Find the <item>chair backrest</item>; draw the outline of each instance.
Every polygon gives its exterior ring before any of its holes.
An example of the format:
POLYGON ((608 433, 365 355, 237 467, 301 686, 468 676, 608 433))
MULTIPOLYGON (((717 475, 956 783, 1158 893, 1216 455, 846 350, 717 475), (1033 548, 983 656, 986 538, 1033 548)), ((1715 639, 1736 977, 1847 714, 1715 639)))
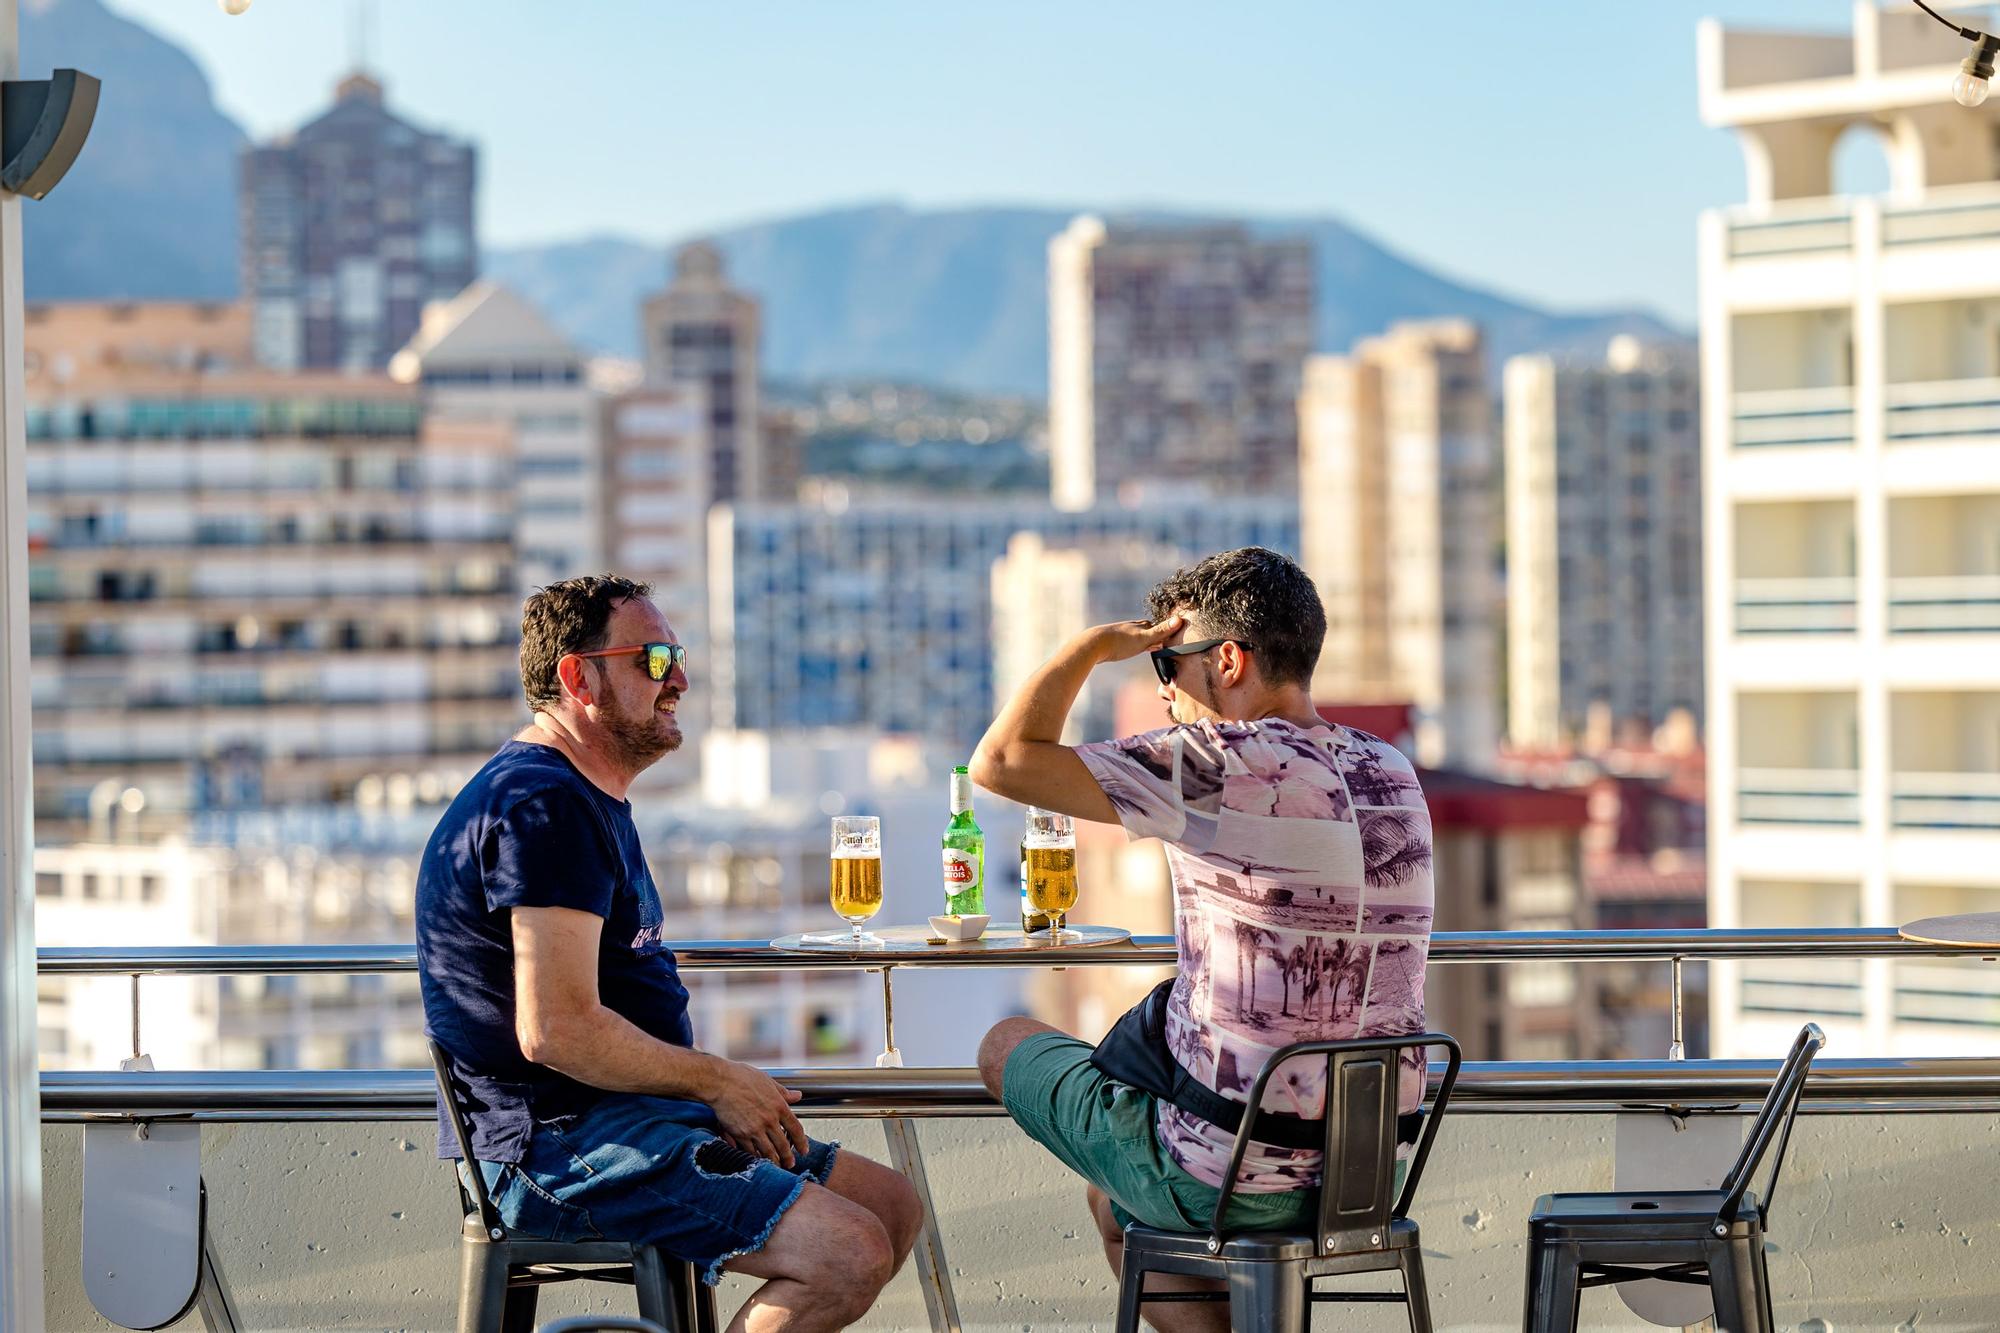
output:
POLYGON ((1316 1254, 1382 1248, 1392 1219, 1405 1216, 1461 1067, 1462 1054, 1454 1038, 1430 1031, 1413 1035, 1296 1043, 1273 1052, 1253 1083, 1215 1210, 1209 1243, 1211 1253, 1220 1249, 1224 1239, 1224 1220, 1239 1168, 1251 1142, 1268 1080, 1288 1061, 1301 1057, 1323 1056, 1327 1067, 1322 1170, 1316 1225, 1316 1254), (1401 1064, 1404 1051, 1439 1045, 1448 1051, 1448 1064, 1417 1142, 1401 1192, 1394 1190, 1401 1064))
POLYGON ((1721 1185, 1725 1198, 1716 1220, 1718 1226, 1726 1227, 1765 1157, 1770 1154, 1770 1171, 1767 1185, 1759 1193, 1760 1202, 1768 1209, 1775 1194, 1775 1187, 1812 1060, 1825 1044, 1825 1034, 1816 1023, 1807 1023, 1800 1031, 1752 1125, 1741 1153, 1721 1185))
POLYGON ((453 1081, 449 1054, 433 1039, 428 1042, 441 1104, 453 1130, 465 1168, 459 1177, 461 1198, 474 1207, 487 1234, 496 1238, 503 1232, 497 1209, 493 1204, 479 1163, 472 1151, 470 1130, 453 1081), (464 1177, 470 1177, 471 1189, 468 1196, 464 1177))

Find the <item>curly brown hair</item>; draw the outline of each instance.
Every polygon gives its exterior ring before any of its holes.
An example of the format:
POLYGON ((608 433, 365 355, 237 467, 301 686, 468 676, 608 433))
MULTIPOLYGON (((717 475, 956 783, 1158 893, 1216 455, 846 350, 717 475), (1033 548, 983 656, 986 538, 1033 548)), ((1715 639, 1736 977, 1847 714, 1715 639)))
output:
POLYGON ((556 665, 564 655, 604 648, 608 624, 617 607, 628 599, 650 597, 652 585, 611 574, 582 576, 550 584, 536 591, 524 604, 521 626, 520 671, 526 701, 532 711, 544 711, 562 697, 556 665))
POLYGON ((1266 683, 1309 685, 1327 633, 1324 609, 1313 581, 1296 563, 1280 553, 1261 547, 1247 547, 1212 555, 1162 581, 1148 595, 1149 608, 1155 622, 1180 607, 1188 608, 1200 635, 1238 639, 1253 645, 1254 659, 1266 683))

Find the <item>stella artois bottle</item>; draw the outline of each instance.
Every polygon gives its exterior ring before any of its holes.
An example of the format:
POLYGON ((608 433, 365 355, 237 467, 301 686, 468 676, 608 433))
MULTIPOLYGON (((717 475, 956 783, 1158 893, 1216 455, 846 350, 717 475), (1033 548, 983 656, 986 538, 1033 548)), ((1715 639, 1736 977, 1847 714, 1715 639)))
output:
POLYGON ((984 914, 984 837, 974 817, 972 802, 972 785, 967 767, 959 766, 953 770, 950 786, 951 817, 942 838, 942 871, 947 913, 960 916, 984 914))

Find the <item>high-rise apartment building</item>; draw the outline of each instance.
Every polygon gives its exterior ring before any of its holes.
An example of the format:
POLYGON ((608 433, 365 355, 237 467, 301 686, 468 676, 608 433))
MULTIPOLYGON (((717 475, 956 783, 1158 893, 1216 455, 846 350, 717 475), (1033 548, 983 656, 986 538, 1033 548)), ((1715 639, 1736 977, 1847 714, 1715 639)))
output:
POLYGON ((644 301, 641 316, 646 382, 657 385, 699 383, 706 395, 711 458, 708 469, 713 500, 760 499, 766 494, 760 389, 761 312, 757 299, 728 285, 722 254, 711 242, 693 242, 677 251, 671 285, 644 301))
POLYGON ((1582 734, 1593 704, 1620 722, 1638 722, 1649 732, 1677 708, 1699 716, 1702 702, 1701 497, 1696 368, 1691 348, 1647 347, 1621 336, 1600 365, 1571 365, 1542 354, 1509 359, 1503 381, 1507 549, 1508 737, 1517 747, 1554 747, 1582 734))
POLYGON ((417 389, 381 377, 240 370, 249 325, 240 309, 163 304, 34 307, 27 317, 28 528, 36 815, 45 836, 74 837, 108 801, 119 801, 151 833, 166 832, 200 810, 344 799, 362 780, 471 772, 522 718, 516 658, 518 607, 512 573, 512 437, 483 423, 424 423, 417 389))
POLYGON ((991 720, 994 706, 992 568, 1018 532, 1035 533, 1051 544, 1127 543, 1180 554, 1153 574, 1156 579, 1213 552, 1255 543, 1293 555, 1297 549, 1296 505, 1288 496, 1260 499, 1183 499, 1130 509, 1105 506, 1077 513, 1002 501, 911 501, 861 504, 717 506, 709 515, 709 608, 717 726, 770 730, 839 726, 949 739, 967 753, 991 720))
MULTIPOLYGON (((1699 106, 1707 124, 1733 129, 1746 154, 1748 201, 1704 214, 1700 231, 1702 398, 1705 470, 1711 924, 1723 927, 1892 925, 1936 914, 2000 909, 2000 386, 2000 176, 1994 151, 2000 104, 1964 109, 1947 92, 1966 45, 1913 6, 1856 4, 1854 32, 1775 34, 1701 26, 1699 106), (1890 185, 1886 195, 1836 196, 1835 149, 1850 132, 1884 149, 1890 185)), ((1880 959, 1716 964, 1712 992, 1715 1055, 1777 1052, 1806 1015, 1854 1055, 1970 1053, 1990 1049, 2000 1018, 2000 974, 1980 962, 1880 959)))
POLYGON ((1301 536, 1304 566, 1318 584, 1327 612, 1328 634, 1314 685, 1317 698, 1346 702, 1408 702, 1416 705, 1416 758, 1425 765, 1482 768, 1490 762, 1498 737, 1500 599, 1495 569, 1499 553, 1498 459, 1481 334, 1470 322, 1407 322, 1357 344, 1350 355, 1311 357, 1299 399, 1301 536))
POLYGON ((427 421, 493 423, 510 432, 514 440, 515 588, 522 597, 551 582, 604 569, 606 504, 602 396, 585 381, 582 353, 520 296, 493 281, 482 279, 450 300, 428 306, 416 336, 390 362, 390 375, 398 381, 419 385, 427 421))
POLYGON ((359 71, 339 83, 333 107, 283 140, 244 151, 241 180, 243 294, 254 312, 256 357, 272 369, 325 368, 379 372, 417 330, 424 305, 456 296, 479 272, 475 229, 476 151, 470 143, 420 129, 388 111, 381 82, 359 71))
POLYGON ((1299 368, 1314 346, 1315 262, 1313 244, 1305 238, 1258 239, 1241 225, 1167 226, 1112 224, 1084 215, 1051 240, 1049 250, 1051 492, 1055 504, 1067 510, 1116 499, 1128 483, 1187 483, 1235 494, 1289 494, 1297 483, 1299 368))
MULTIPOLYGON (((653 598, 680 636, 697 654, 692 674, 702 679, 680 706, 679 717, 688 748, 704 733, 715 702, 709 685, 710 639, 707 626, 706 525, 711 457, 706 396, 701 383, 642 386, 609 396, 602 404, 605 569, 652 584, 653 598)), ((685 780, 682 769, 660 764, 639 779, 644 786, 657 787, 685 780)))

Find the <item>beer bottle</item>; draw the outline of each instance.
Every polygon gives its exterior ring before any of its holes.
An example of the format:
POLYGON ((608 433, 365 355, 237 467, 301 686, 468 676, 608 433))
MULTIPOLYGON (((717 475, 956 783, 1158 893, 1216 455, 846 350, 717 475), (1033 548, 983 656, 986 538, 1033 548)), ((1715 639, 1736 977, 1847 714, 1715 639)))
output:
POLYGON ((958 766, 953 771, 950 784, 951 817, 942 839, 942 870, 947 913, 960 916, 985 914, 984 893, 984 853, 983 834, 975 820, 972 804, 972 786, 967 766, 958 766))

